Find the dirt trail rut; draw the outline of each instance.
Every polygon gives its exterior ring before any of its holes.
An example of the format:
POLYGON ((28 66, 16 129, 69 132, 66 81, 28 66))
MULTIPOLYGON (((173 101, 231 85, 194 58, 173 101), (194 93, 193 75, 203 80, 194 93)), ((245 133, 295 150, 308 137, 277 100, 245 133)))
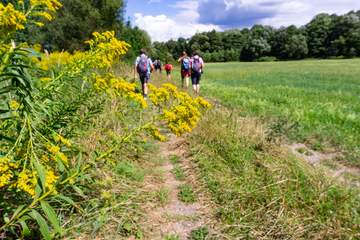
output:
POLYGON ((191 233, 191 231, 203 226, 209 226, 209 210, 211 207, 207 205, 207 201, 199 194, 196 199, 196 202, 189 204, 181 202, 178 197, 179 187, 182 184, 196 181, 195 177, 189 172, 191 167, 188 159, 187 158, 186 142, 182 139, 171 136, 168 142, 161 143, 160 148, 160 154, 165 160, 159 170, 163 172, 163 183, 152 183, 147 187, 151 187, 153 191, 161 189, 168 189, 168 200, 166 204, 162 206, 147 206, 146 209, 148 209, 146 223, 144 224, 146 229, 146 239, 163 239, 170 236, 175 236, 179 239, 187 239, 191 233), (169 159, 174 155, 178 156, 181 168, 186 172, 186 180, 182 181, 177 181, 172 171, 175 166, 169 159))

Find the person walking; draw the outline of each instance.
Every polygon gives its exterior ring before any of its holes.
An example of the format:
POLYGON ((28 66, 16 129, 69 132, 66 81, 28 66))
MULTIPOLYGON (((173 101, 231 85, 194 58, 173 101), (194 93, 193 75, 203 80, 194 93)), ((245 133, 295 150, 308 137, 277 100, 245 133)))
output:
POLYGON ((167 80, 170 81, 171 81, 171 73, 173 69, 172 63, 171 65, 168 61, 164 67, 166 71, 167 76, 167 80))
POLYGON ((190 63, 190 59, 185 51, 184 51, 181 56, 178 60, 181 66, 181 71, 182 87, 185 88, 185 87, 188 88, 189 86, 189 79, 191 75, 190 63))
POLYGON ((203 74, 203 70, 205 66, 203 59, 201 58, 197 52, 195 52, 192 57, 190 62, 191 68, 191 77, 193 89, 196 94, 199 94, 200 92, 200 82, 202 74, 203 74))
POLYGON ((140 53, 140 54, 136 59, 135 64, 134 75, 134 79, 136 79, 136 71, 138 74, 141 82, 142 88, 142 93, 145 99, 146 98, 147 98, 148 91, 148 87, 147 85, 150 80, 150 76, 152 71, 154 70, 154 66, 152 61, 147 55, 145 50, 141 48, 140 53))
POLYGON ((158 72, 159 70, 159 73, 162 73, 162 63, 160 59, 161 58, 157 58, 154 62, 153 65, 154 63, 155 71, 158 72))

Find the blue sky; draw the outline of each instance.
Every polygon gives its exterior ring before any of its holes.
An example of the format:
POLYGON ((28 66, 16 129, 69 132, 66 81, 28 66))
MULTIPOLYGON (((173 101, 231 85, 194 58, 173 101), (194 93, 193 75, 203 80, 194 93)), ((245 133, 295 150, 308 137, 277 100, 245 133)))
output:
POLYGON ((175 14, 175 9, 171 8, 169 4, 174 4, 178 1, 176 0, 161 1, 137 0, 127 0, 127 7, 126 11, 127 15, 128 16, 132 19, 134 19, 134 14, 137 13, 141 13, 145 15, 159 15, 165 13, 169 14, 169 16, 171 16, 175 14), (166 4, 163 3, 166 2, 166 4))
POLYGON ((310 21, 315 14, 326 12, 331 13, 343 14, 351 10, 360 10, 360 0, 127 0, 127 15, 131 20, 133 24, 147 31, 150 35, 153 41, 164 41, 181 37, 189 37, 197 32, 208 31, 215 29, 220 31, 231 28, 237 28, 250 27, 256 24, 262 24, 271 25, 275 27, 286 26, 293 24, 299 26, 303 25, 310 21))

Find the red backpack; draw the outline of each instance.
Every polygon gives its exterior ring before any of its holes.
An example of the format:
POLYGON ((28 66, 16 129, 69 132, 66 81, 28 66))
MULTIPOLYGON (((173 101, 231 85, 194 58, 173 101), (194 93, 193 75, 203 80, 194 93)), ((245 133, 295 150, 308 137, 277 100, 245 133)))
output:
POLYGON ((170 64, 166 64, 165 67, 166 72, 167 71, 171 71, 172 69, 172 65, 170 64))

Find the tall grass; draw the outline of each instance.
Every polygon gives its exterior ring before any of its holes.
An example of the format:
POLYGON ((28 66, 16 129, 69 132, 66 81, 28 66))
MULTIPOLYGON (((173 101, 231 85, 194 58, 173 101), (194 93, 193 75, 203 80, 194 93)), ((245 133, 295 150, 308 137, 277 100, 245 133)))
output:
POLYGON ((220 222, 222 231, 232 239, 355 239, 360 237, 360 203, 359 192, 339 185, 329 178, 322 172, 312 167, 305 162, 288 155, 278 147, 267 141, 263 126, 252 119, 242 118, 232 112, 218 109, 207 115, 190 139, 193 149, 194 159, 199 167, 201 179, 211 191, 214 200, 218 206, 216 212, 220 222))

